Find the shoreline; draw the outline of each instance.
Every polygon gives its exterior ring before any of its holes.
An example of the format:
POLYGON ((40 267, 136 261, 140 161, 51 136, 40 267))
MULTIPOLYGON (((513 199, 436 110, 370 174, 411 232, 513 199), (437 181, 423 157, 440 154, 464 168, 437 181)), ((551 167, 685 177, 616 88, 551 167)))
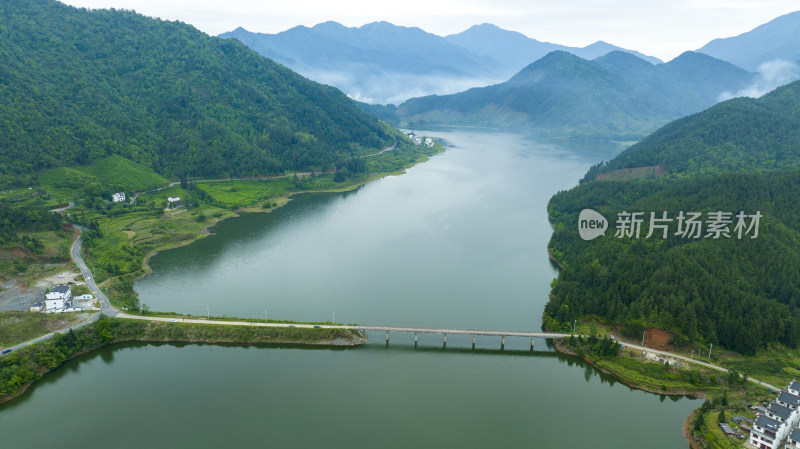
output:
MULTIPOLYGON (((151 322, 142 322, 134 319, 106 317, 102 319, 113 324, 113 331, 134 333, 113 336, 108 340, 86 345, 66 357, 54 366, 43 366, 36 364, 36 377, 20 385, 18 389, 5 396, 0 396, 0 405, 13 400, 22 395, 49 373, 59 369, 67 362, 76 358, 116 344, 139 342, 147 344, 162 343, 179 343, 200 345, 209 344, 213 345, 276 346, 331 348, 354 348, 368 343, 368 338, 364 335, 339 329, 324 329, 326 335, 316 339, 310 338, 308 334, 321 333, 319 329, 311 329, 303 335, 292 335, 297 328, 265 327, 210 324, 151 322), (119 331, 124 325, 126 329, 119 331)), ((17 357, 29 357, 28 364, 33 363, 31 358, 52 348, 59 335, 64 336, 69 333, 62 333, 51 339, 36 343, 13 353, 17 357)), ((98 332, 98 321, 73 332, 81 338, 98 332)))
MULTIPOLYGON (((240 217, 242 213, 270 213, 281 208, 292 201, 292 196, 303 194, 332 193, 340 193, 349 192, 362 187, 370 182, 391 176, 398 176, 405 174, 406 170, 415 166, 421 163, 427 162, 432 156, 427 156, 425 160, 417 162, 399 171, 372 174, 366 177, 363 181, 344 187, 336 189, 303 190, 288 193, 270 200, 277 202, 277 206, 272 208, 266 209, 250 206, 243 207, 231 211, 232 215, 224 217, 217 218, 211 223, 201 229, 192 239, 185 241, 176 243, 168 247, 156 249, 144 255, 142 263, 142 269, 146 272, 132 279, 132 284, 154 272, 149 264, 150 259, 161 252, 187 246, 209 236, 214 234, 210 229, 218 224, 228 219, 240 217)), ((442 147, 440 152, 433 155, 444 153, 446 149, 442 147)), ((103 281, 103 283, 107 282, 110 278, 103 281)))
MULTIPOLYGON (((582 356, 562 347, 558 341, 553 342, 555 350, 559 353, 580 358, 597 370, 611 376, 618 382, 630 388, 639 390, 647 393, 664 396, 684 396, 697 399, 709 399, 703 392, 693 391, 658 391, 644 386, 638 385, 620 377, 612 371, 600 366, 593 360, 587 356, 582 356)), ((682 432, 684 437, 689 445, 690 449, 702 449, 692 437, 691 426, 694 416, 697 412, 696 408, 684 420, 682 432)))

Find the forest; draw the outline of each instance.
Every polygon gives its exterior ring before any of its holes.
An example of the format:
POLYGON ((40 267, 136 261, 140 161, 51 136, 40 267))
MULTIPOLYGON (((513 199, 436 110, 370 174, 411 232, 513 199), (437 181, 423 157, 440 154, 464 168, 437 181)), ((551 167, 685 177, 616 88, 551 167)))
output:
POLYGON ((401 135, 384 123, 375 120, 337 89, 315 83, 252 51, 237 41, 213 38, 186 24, 146 18, 131 11, 78 9, 50 0, 24 0, 0 3, 0 95, 0 133, 3 137, 0 155, 0 188, 37 184, 37 173, 47 168, 79 165, 86 166, 108 155, 117 154, 173 179, 187 175, 193 177, 237 177, 297 170, 328 170, 355 157, 393 144, 401 135))
POLYGON ((713 343, 749 355, 773 342, 795 347, 800 343, 800 228, 800 171, 797 166, 800 143, 797 124, 800 83, 794 83, 757 100, 743 99, 723 103, 697 115, 671 123, 606 164, 593 167, 579 186, 554 196, 547 207, 554 232, 548 247, 562 269, 552 287, 551 297, 543 316, 548 328, 566 330, 575 318, 591 314, 639 333, 644 326, 672 330, 677 347, 693 343, 713 343), (620 181, 595 181, 596 174, 641 166, 667 165, 667 175, 620 181), (601 213, 609 222, 606 234, 587 242, 578 234, 578 215, 587 208, 601 213), (681 232, 677 217, 690 212, 700 213, 701 234, 681 232), (640 235, 620 232, 620 219, 633 212, 641 212, 642 227, 640 235), (711 217, 720 212, 727 217, 726 235, 710 233, 711 217), (748 217, 742 235, 736 232, 737 214, 749 217, 760 214, 757 236, 748 217), (650 235, 651 213, 657 218, 669 217, 665 227, 650 235))

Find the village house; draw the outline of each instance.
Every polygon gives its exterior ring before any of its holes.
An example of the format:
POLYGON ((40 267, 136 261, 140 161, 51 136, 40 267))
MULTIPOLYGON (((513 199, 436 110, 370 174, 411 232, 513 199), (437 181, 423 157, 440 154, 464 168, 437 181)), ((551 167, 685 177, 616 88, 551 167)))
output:
POLYGON ((67 303, 71 301, 72 298, 70 285, 60 284, 53 287, 50 291, 45 294, 45 310, 52 310, 65 309, 67 303))
POLYGON ((795 428, 791 433, 788 438, 787 444, 786 444, 785 448, 800 448, 800 429, 795 428))
POLYGON ((772 419, 765 415, 758 417, 753 426, 750 437, 750 444, 755 447, 763 449, 778 449, 781 440, 785 437, 788 432, 789 428, 786 424, 772 419))
POLYGON ((785 390, 782 390, 777 399, 778 404, 791 409, 798 409, 800 406, 800 397, 792 394, 785 390))
POLYGON ((124 192, 117 192, 112 195, 112 201, 116 203, 123 202, 124 202, 126 198, 124 192))
POLYGON ((800 417, 800 410, 796 409, 792 409, 781 405, 775 402, 771 402, 767 408, 766 415, 767 416, 772 419, 786 424, 790 428, 798 424, 798 417, 800 417))
POLYGON ((177 196, 171 197, 168 197, 167 202, 168 200, 168 205, 167 205, 169 209, 175 209, 184 207, 184 202, 179 199, 181 198, 177 196))

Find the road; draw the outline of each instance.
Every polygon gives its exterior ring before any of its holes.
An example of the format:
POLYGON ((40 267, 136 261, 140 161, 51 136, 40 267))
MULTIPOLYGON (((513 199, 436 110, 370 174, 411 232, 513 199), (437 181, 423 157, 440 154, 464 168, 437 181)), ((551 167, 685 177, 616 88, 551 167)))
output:
MULTIPOLYGON (((640 351, 645 350, 651 353, 657 354, 668 357, 679 359, 684 361, 702 366, 722 372, 726 373, 730 372, 726 368, 706 362, 670 352, 658 350, 641 346, 635 344, 623 343, 625 347, 635 349, 640 351)), ((777 392, 781 391, 783 389, 750 377, 748 377, 748 380, 754 383, 765 387, 777 392)))
MULTIPOLYGON (((81 233, 73 244, 71 251, 71 256, 81 271, 86 281, 87 286, 100 302, 101 306, 100 311, 84 321, 64 329, 59 330, 7 348, 12 350, 12 352, 22 348, 51 338, 57 333, 63 333, 67 332, 71 329, 79 329, 98 319, 101 313, 110 316, 116 316, 119 312, 111 307, 110 303, 105 295, 97 286, 91 272, 84 262, 80 254, 82 242, 82 233, 81 233)), ((84 230, 81 226, 76 226, 81 232, 84 230)))
MULTIPOLYGON (((122 318, 169 322, 179 322, 201 324, 268 327, 286 327, 313 328, 318 325, 302 324, 266 323, 262 322, 208 320, 188 318, 173 318, 133 315, 122 312, 112 307, 107 297, 97 286, 91 272, 84 262, 81 256, 82 232, 76 240, 71 249, 71 256, 81 271, 90 290, 101 303, 101 310, 86 321, 62 330, 39 337, 11 347, 10 349, 15 350, 50 338, 56 333, 67 332, 70 328, 77 329, 97 320, 100 314, 122 318)), ((729 373, 727 369, 717 365, 670 352, 658 350, 624 342, 625 347, 641 351, 644 350, 667 357, 678 359, 722 372, 729 373)), ((414 329, 402 328, 392 328, 372 326, 322 326, 320 327, 359 330, 391 330, 403 332, 414 331, 414 329)), ((749 381, 777 392, 783 389, 756 379, 748 377, 749 381)), ((464 331, 464 333, 489 333, 486 335, 498 335, 513 336, 516 332, 474 331, 464 331)), ((434 331, 439 334, 441 330, 421 329, 415 329, 419 332, 434 331)), ((84 231, 82 227, 76 226, 79 230, 84 231)), ((457 333, 456 330, 448 330, 452 333, 457 333)))

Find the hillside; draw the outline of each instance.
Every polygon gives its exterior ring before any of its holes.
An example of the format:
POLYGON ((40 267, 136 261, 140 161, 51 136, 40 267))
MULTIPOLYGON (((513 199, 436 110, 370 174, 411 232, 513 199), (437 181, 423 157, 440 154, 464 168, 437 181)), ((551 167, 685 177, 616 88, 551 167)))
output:
POLYGON ((779 17, 752 30, 733 37, 715 39, 705 45, 697 51, 732 63, 747 70, 756 71, 762 64, 777 60, 800 63, 800 10, 779 17))
POLYGON ((578 316, 595 315, 626 327, 631 335, 640 335, 643 327, 660 327, 674 332, 674 344, 713 343, 748 355, 770 343, 782 343, 795 348, 800 342, 800 249, 800 211, 796 206, 800 191, 800 108, 800 81, 758 99, 735 99, 669 124, 603 166, 593 168, 580 186, 553 196, 547 208, 555 230, 549 246, 552 253, 563 267, 553 287, 550 301, 545 309, 545 321, 550 328, 565 328, 578 316), (605 235, 586 241, 579 236, 578 217, 583 209, 594 209, 609 221, 605 235), (638 173, 632 169, 665 165, 667 176, 619 181, 597 181, 596 175, 638 173), (629 212, 642 212, 641 235, 621 233, 622 220, 629 212), (690 212, 699 213, 699 232, 680 219, 682 212, 688 220, 690 212), (714 233, 717 212, 731 213, 720 223, 725 232, 714 233))
POLYGON ((445 90, 451 92, 505 78, 509 72, 503 63, 492 57, 477 55, 442 38, 417 28, 396 26, 386 22, 377 22, 350 28, 335 22, 325 22, 312 27, 299 26, 277 34, 254 33, 241 28, 219 35, 224 38, 235 38, 262 55, 269 57, 318 82, 334 85, 358 100, 370 103, 400 102, 409 97, 445 90))
POLYGON ((621 153, 613 161, 592 168, 585 179, 593 179, 598 176, 620 170, 651 166, 663 166, 668 175, 681 176, 747 171, 772 171, 800 168, 800 86, 800 81, 779 88, 759 99, 741 98, 726 101, 697 114, 674 121, 621 153))
POLYGON ((432 96, 412 99, 397 107, 396 114, 402 126, 417 127, 433 124, 490 126, 504 128, 531 129, 562 136, 625 139, 637 139, 672 119, 701 110, 715 103, 722 92, 741 88, 751 81, 753 75, 732 65, 707 56, 688 52, 667 63, 654 66, 628 53, 615 51, 593 61, 588 61, 566 52, 555 51, 528 66, 504 83, 445 96, 432 96))
POLYGON ((50 167, 86 165, 114 153, 173 178, 183 175, 214 177, 327 168, 356 154, 392 144, 395 138, 394 131, 370 117, 338 90, 308 81, 284 67, 258 55, 236 41, 213 38, 183 23, 154 20, 128 11, 76 9, 51 0, 22 0, 0 3, 0 90, 4 102, 0 103, 0 133, 3 137, 3 150, 0 154, 0 187, 36 183, 36 172, 50 167))

